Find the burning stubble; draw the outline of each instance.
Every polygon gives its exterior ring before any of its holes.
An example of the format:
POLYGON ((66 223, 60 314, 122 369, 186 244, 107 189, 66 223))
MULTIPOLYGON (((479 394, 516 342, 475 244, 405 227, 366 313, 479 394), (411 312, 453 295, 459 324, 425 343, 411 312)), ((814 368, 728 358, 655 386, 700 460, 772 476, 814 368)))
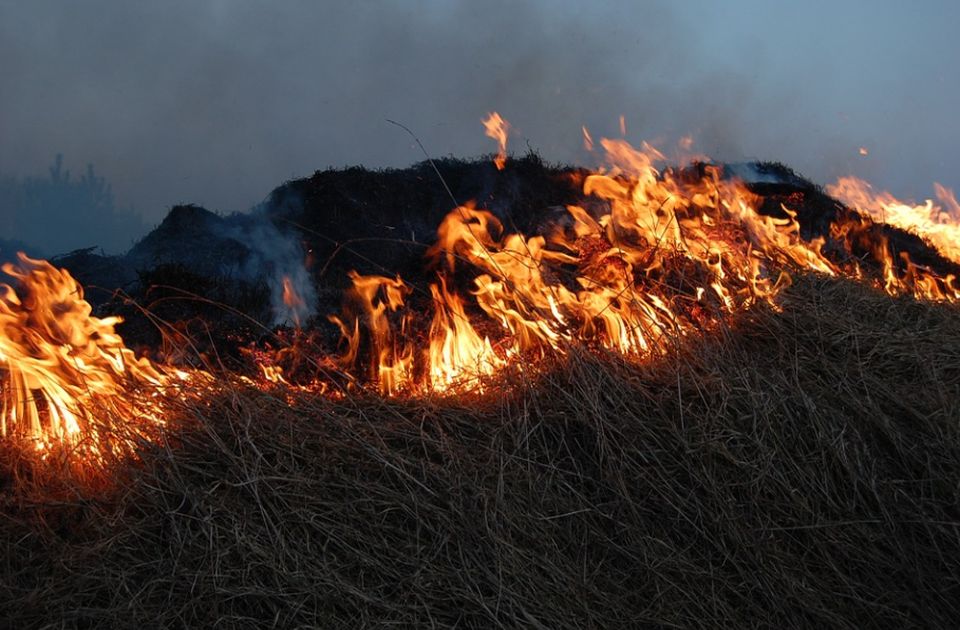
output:
MULTIPOLYGON (((775 216, 760 212, 763 200, 738 179, 724 176, 720 166, 696 163, 683 167, 664 167, 665 155, 648 144, 636 149, 623 139, 600 139, 605 166, 582 177, 583 198, 600 203, 567 206, 565 215, 531 235, 510 231, 493 213, 470 204, 454 208, 442 221, 425 261, 436 273, 424 299, 411 300, 419 289, 399 276, 351 274, 343 312, 329 317, 341 331, 342 351, 335 355, 305 346, 255 352, 259 377, 246 382, 264 389, 285 388, 330 395, 367 384, 387 396, 483 393, 487 383, 505 371, 530 369, 536 359, 563 356, 578 346, 613 352, 637 362, 666 356, 685 339, 728 325, 757 306, 780 309, 778 297, 796 272, 856 279, 893 294, 949 302, 960 299, 955 276, 915 262, 872 228, 887 222, 920 235, 953 264, 960 264, 956 227, 960 209, 951 190, 937 186, 938 201, 911 207, 855 178, 842 180, 830 190, 856 209, 850 214, 836 214, 826 235, 803 238, 796 208, 782 202, 775 216), (279 358, 293 354, 342 376, 337 384, 319 376, 305 383, 284 372, 279 358), (462 270, 473 279, 464 286, 462 270)), ((169 391, 202 393, 212 377, 207 370, 188 369, 136 357, 114 330, 119 318, 95 318, 77 282, 65 271, 21 255, 18 264, 3 267, 18 285, 4 285, 1 302, 2 433, 32 441, 41 454, 57 445, 77 445, 93 459, 122 447, 109 423, 135 417, 145 433, 166 423, 165 401, 169 391), (131 396, 145 388, 153 395, 131 396)), ((253 243, 251 269, 273 278, 276 324, 305 325, 315 295, 298 241, 263 218, 230 235, 253 243)), ((506 167, 506 121, 496 114, 499 147, 496 168, 506 167)))

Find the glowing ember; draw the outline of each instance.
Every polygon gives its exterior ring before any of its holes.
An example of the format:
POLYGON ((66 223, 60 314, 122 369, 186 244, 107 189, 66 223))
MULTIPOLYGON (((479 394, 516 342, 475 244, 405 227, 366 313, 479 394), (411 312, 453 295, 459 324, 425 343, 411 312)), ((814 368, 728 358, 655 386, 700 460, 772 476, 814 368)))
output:
POLYGON ((496 112, 491 112, 486 119, 482 121, 485 128, 486 135, 498 142, 498 152, 494 160, 498 170, 504 170, 507 158, 506 151, 509 124, 496 112))

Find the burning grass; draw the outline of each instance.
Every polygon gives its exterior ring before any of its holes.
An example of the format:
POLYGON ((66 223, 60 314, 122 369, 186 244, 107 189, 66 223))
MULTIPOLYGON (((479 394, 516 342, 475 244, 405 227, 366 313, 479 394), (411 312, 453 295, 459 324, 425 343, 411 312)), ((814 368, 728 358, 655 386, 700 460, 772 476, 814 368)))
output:
POLYGON ((467 397, 386 398, 363 392, 340 399, 294 394, 272 395, 236 384, 200 401, 182 402, 167 441, 146 443, 137 462, 114 462, 112 486, 93 489, 64 475, 60 488, 8 481, 0 526, 4 543, 0 614, 11 627, 302 626, 626 627, 953 627, 960 617, 960 320, 955 306, 891 297, 850 281, 802 275, 781 294, 779 310, 760 304, 707 335, 684 339, 658 360, 637 363, 605 350, 576 351, 546 360, 539 371, 505 376, 498 387, 467 397))

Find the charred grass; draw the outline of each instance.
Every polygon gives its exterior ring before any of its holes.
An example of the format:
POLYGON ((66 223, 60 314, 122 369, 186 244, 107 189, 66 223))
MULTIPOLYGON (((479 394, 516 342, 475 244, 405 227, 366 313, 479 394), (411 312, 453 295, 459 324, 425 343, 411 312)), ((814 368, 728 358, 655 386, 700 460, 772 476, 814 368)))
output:
POLYGON ((782 312, 757 308, 724 330, 684 343, 671 357, 639 366, 592 352, 577 352, 475 398, 395 400, 360 394, 337 400, 271 395, 236 387, 183 409, 182 426, 165 442, 143 447, 138 463, 115 467, 109 485, 7 483, 0 512, 0 617, 8 627, 500 627, 839 627, 956 627, 960 621, 960 316, 955 308, 889 298, 854 284, 810 277, 800 279, 782 298, 782 312))

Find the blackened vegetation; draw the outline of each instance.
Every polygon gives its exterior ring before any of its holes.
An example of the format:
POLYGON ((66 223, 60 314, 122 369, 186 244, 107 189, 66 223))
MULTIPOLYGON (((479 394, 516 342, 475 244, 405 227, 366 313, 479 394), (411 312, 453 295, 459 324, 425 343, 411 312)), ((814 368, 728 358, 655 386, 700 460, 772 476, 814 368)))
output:
POLYGON ((509 161, 504 171, 498 171, 490 161, 467 161, 450 158, 434 161, 449 189, 449 193, 429 163, 424 162, 407 169, 374 171, 356 167, 343 170, 319 171, 309 178, 291 182, 271 193, 265 208, 275 221, 286 222, 300 230, 310 250, 316 278, 323 288, 330 287, 337 291, 346 286, 346 271, 355 269, 362 274, 400 275, 406 280, 415 283, 434 279, 423 261, 426 249, 435 242, 437 228, 443 218, 458 204, 472 202, 495 213, 509 230, 530 232, 540 223, 544 210, 552 206, 576 203, 582 196, 575 169, 551 166, 532 153, 522 158, 509 161))

